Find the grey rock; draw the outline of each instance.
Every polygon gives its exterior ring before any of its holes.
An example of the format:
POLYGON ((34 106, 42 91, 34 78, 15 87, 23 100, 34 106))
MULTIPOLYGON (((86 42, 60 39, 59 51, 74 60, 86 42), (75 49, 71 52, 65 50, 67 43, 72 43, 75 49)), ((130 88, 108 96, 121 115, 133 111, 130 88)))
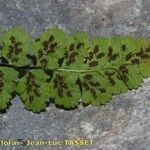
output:
MULTIPOLYGON (((150 144, 150 79, 147 79, 139 89, 130 91, 124 94, 115 96, 111 102, 105 106, 99 107, 94 107, 90 106, 84 107, 79 107, 77 110, 67 111, 56 108, 52 103, 46 110, 46 111, 39 114, 34 114, 24 109, 23 105, 19 97, 14 98, 11 105, 5 114, 0 114, 0 139, 15 139, 19 144, 15 147, 5 147, 1 146, 0 149, 5 150, 28 150, 32 149, 39 150, 49 150, 53 149, 72 150, 79 150, 83 149, 88 150, 150 150, 150 144), (70 139, 73 138, 79 138, 90 139, 94 142, 92 146, 80 147, 73 147, 62 145, 58 147, 39 146, 35 147, 28 146, 24 143, 27 139, 38 140, 59 140, 70 139)), ((143 36, 144 37, 150 37, 150 0, 78 0, 16 0, 0 0, 0 27, 7 29, 17 25, 21 26, 30 34, 34 37, 38 37, 41 33, 48 28, 57 26, 68 33, 73 33, 79 31, 87 32, 90 38, 101 36, 108 37, 118 35, 120 36, 125 35, 131 35, 137 37, 143 36)))

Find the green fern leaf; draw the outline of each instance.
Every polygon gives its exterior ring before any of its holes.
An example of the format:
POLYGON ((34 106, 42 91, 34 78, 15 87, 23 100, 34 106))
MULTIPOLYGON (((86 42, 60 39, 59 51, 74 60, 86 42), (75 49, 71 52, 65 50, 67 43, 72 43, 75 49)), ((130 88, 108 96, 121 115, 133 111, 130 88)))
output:
POLYGON ((49 102, 55 102, 56 105, 65 109, 72 109, 77 107, 79 103, 83 103, 85 105, 91 104, 97 106, 105 104, 111 100, 114 95, 125 92, 132 89, 138 88, 143 80, 145 78, 150 76, 150 40, 145 38, 136 38, 125 36, 126 37, 96 38, 90 41, 85 33, 76 33, 72 35, 64 33, 64 32, 58 29, 50 29, 46 31, 38 38, 34 42, 28 35, 22 31, 22 29, 17 27, 9 30, 6 32, 0 32, 0 63, 2 76, 0 76, 1 89, 1 100, 0 109, 5 109, 11 97, 11 93, 15 90, 15 83, 17 83, 16 91, 20 96, 25 106, 25 108, 34 112, 39 112, 45 108, 49 102))
POLYGON ((1 38, 1 42, 3 47, 2 51, 0 51, 1 55, 7 64, 11 65, 20 66, 24 66, 29 64, 29 61, 26 56, 29 52, 30 53, 31 48, 30 47, 31 37, 30 37, 19 27, 15 27, 6 32, 1 38))
POLYGON ((53 77, 50 83, 50 94, 52 98, 55 98, 55 103, 56 105, 61 106, 67 109, 72 108, 74 108, 78 105, 79 101, 80 97, 81 99, 81 94, 77 83, 78 75, 77 73, 65 72, 55 72, 53 77))
POLYGON ((50 92, 48 87, 48 83, 46 81, 49 77, 43 71, 39 70, 31 70, 33 71, 28 71, 24 77, 20 79, 20 80, 17 85, 17 87, 16 89, 20 96, 24 104, 26 109, 31 110, 34 112, 39 112, 45 108, 46 107, 46 103, 49 102, 50 92))
POLYGON ((63 32, 57 29, 49 29, 49 30, 43 33, 40 38, 36 39, 34 43, 32 45, 33 52, 36 57, 37 61, 37 66, 41 66, 46 68, 55 69, 59 67, 59 65, 58 60, 63 56, 65 48, 66 48, 66 37, 67 35, 63 32))
POLYGON ((11 95, 15 90, 15 82, 17 78, 17 72, 12 69, 8 68, 2 68, 1 66, 0 71, 0 110, 2 110, 6 109, 8 104, 10 101, 12 97, 11 95))

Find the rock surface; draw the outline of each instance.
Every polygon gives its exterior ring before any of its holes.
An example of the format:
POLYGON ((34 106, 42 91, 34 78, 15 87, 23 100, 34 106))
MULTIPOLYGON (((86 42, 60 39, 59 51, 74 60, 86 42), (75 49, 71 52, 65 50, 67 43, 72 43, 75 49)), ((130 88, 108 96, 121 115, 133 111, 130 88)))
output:
MULTIPOLYGON (((49 106, 46 111, 39 114, 34 114, 25 110, 22 103, 18 97, 12 100, 12 104, 7 111, 7 113, 0 115, 0 139, 13 139, 18 141, 18 145, 15 147, 0 147, 3 150, 28 150, 32 149, 39 150, 49 150, 53 149, 72 150, 79 150, 83 149, 88 150, 149 150, 150 148, 150 79, 146 79, 143 83, 142 87, 136 90, 132 90, 125 94, 115 96, 111 102, 105 106, 97 107, 88 106, 83 108, 81 107, 72 111, 66 111, 59 109, 52 105, 49 106), (36 147, 26 146, 24 142, 28 139, 37 140, 53 140, 55 139, 63 141, 65 139, 70 139, 73 138, 79 138, 90 139, 94 142, 92 146, 74 147, 63 145, 59 147, 38 146, 36 147)), ((17 25, 21 26, 29 33, 33 36, 36 37, 47 28, 56 26, 64 30, 69 33, 73 33, 77 31, 83 31, 88 33, 90 38, 98 36, 103 36, 107 37, 117 35, 128 35, 150 37, 150 0, 35 0, 0 0, 0 27, 7 29, 17 25)))

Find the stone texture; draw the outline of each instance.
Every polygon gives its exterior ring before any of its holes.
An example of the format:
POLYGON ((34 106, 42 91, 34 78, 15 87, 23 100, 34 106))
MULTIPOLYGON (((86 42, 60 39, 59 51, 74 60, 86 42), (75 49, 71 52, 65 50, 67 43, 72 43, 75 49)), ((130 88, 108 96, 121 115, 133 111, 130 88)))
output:
MULTIPOLYGON (((18 140, 19 143, 17 147, 0 147, 3 150, 28 150, 32 149, 39 150, 59 149, 66 150, 79 150, 83 149, 90 150, 150 150, 150 144, 150 79, 146 79, 143 83, 142 87, 136 90, 132 90, 125 94, 115 96, 111 102, 105 106, 97 107, 88 106, 83 108, 81 105, 78 109, 71 111, 65 111, 57 108, 51 104, 46 111, 39 114, 34 114, 24 109, 23 105, 18 97, 12 100, 12 104, 7 111, 8 112, 0 115, 0 139, 13 139, 18 140), (64 146, 51 148, 49 147, 28 147, 22 142, 28 139, 37 140, 57 139, 61 140, 73 138, 78 138, 76 137, 93 139, 93 145, 86 147, 66 147, 64 146)), ((21 26, 34 37, 36 37, 47 28, 56 26, 64 30, 69 33, 73 33, 77 31, 83 31, 88 33, 90 38, 98 36, 103 36, 108 37, 116 35, 126 35, 150 37, 150 0, 35 0, 0 0, 0 27, 7 29, 17 25, 21 26)))

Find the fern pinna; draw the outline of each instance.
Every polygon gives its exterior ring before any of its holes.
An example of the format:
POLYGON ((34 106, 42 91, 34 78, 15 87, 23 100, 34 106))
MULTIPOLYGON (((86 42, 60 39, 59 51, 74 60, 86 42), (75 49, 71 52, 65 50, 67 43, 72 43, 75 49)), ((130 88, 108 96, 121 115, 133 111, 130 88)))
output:
POLYGON ((150 40, 145 38, 136 38, 124 36, 125 37, 100 38, 96 38, 90 41, 85 33, 76 33, 72 35, 67 34, 58 29, 50 29, 45 32, 38 38, 34 40, 19 27, 15 27, 6 31, 1 30, 0 35, 0 110, 6 109, 12 97, 12 93, 15 93, 19 95, 25 106, 25 108, 34 112, 39 112, 45 108, 47 103, 54 102, 57 106, 61 106, 65 109, 72 109, 77 107, 79 103, 86 105, 90 104, 97 106, 105 104, 111 100, 113 95, 126 92, 128 90, 140 87, 142 80, 150 76, 150 40))

